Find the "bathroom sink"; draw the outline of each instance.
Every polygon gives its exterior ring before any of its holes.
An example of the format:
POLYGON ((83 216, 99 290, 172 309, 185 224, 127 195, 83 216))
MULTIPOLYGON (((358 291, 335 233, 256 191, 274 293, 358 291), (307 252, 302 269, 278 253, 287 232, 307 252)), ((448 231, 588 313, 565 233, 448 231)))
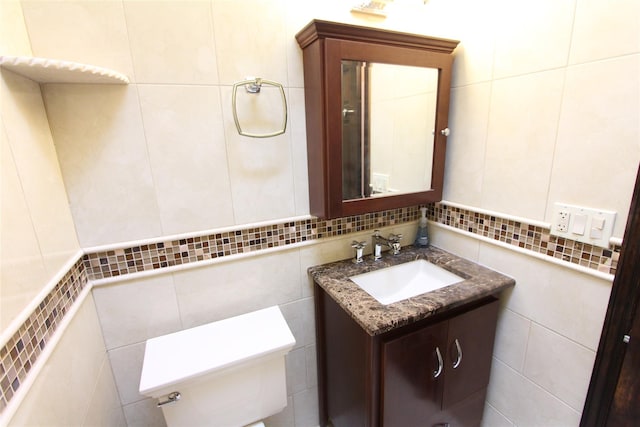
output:
POLYGON ((382 304, 386 305, 448 286, 463 281, 464 279, 425 260, 421 259, 349 277, 352 281, 382 304))

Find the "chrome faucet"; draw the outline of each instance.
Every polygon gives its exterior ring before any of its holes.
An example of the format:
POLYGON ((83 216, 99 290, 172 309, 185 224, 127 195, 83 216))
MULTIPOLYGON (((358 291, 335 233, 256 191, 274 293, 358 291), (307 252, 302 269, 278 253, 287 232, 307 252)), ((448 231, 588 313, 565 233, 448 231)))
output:
POLYGON ((379 230, 375 230, 372 236, 372 244, 373 248, 372 252, 373 254, 374 260, 379 260, 382 256, 382 245, 388 246, 391 250, 393 255, 399 254, 401 248, 400 241, 402 238, 402 234, 390 234, 388 238, 381 237, 379 230))

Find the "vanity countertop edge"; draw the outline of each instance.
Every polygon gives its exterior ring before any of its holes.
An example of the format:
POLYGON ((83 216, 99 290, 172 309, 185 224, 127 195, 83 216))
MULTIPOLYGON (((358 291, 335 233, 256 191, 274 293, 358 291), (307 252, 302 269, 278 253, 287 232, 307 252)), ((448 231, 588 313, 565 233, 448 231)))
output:
POLYGON ((308 272, 315 282, 353 318, 369 335, 376 336, 392 330, 478 300, 496 294, 515 285, 515 279, 455 255, 433 246, 422 248, 406 245, 398 255, 384 254, 382 259, 374 261, 370 255, 364 257, 364 262, 356 264, 351 259, 310 267, 308 272), (348 277, 412 261, 420 257, 459 276, 466 280, 449 286, 387 305, 383 305, 352 281, 348 277))

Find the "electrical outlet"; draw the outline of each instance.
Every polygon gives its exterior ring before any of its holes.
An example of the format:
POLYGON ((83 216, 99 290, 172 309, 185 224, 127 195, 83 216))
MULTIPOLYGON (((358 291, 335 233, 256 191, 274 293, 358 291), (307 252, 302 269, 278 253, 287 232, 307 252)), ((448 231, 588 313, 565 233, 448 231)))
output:
POLYGON ((551 217, 552 221, 550 230, 550 234, 589 244, 606 248, 609 246, 609 240, 612 234, 616 213, 611 211, 604 210, 558 203, 554 203, 553 209, 551 217))
POLYGON ((570 213, 567 209, 560 209, 557 213, 555 227, 558 232, 568 232, 569 229, 570 213))

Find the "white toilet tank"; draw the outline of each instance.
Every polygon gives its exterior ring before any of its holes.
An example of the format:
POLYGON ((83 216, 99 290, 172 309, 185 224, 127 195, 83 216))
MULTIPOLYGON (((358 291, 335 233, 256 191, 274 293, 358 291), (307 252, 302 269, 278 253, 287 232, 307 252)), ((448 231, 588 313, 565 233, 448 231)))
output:
POLYGON ((170 394, 177 392, 181 396, 175 402, 161 405, 162 411, 168 426, 195 426, 240 427, 258 421, 283 410, 287 406, 285 356, 295 344, 295 340, 279 308, 272 307, 147 340, 139 390, 141 394, 158 399, 160 403, 167 401, 170 394))

